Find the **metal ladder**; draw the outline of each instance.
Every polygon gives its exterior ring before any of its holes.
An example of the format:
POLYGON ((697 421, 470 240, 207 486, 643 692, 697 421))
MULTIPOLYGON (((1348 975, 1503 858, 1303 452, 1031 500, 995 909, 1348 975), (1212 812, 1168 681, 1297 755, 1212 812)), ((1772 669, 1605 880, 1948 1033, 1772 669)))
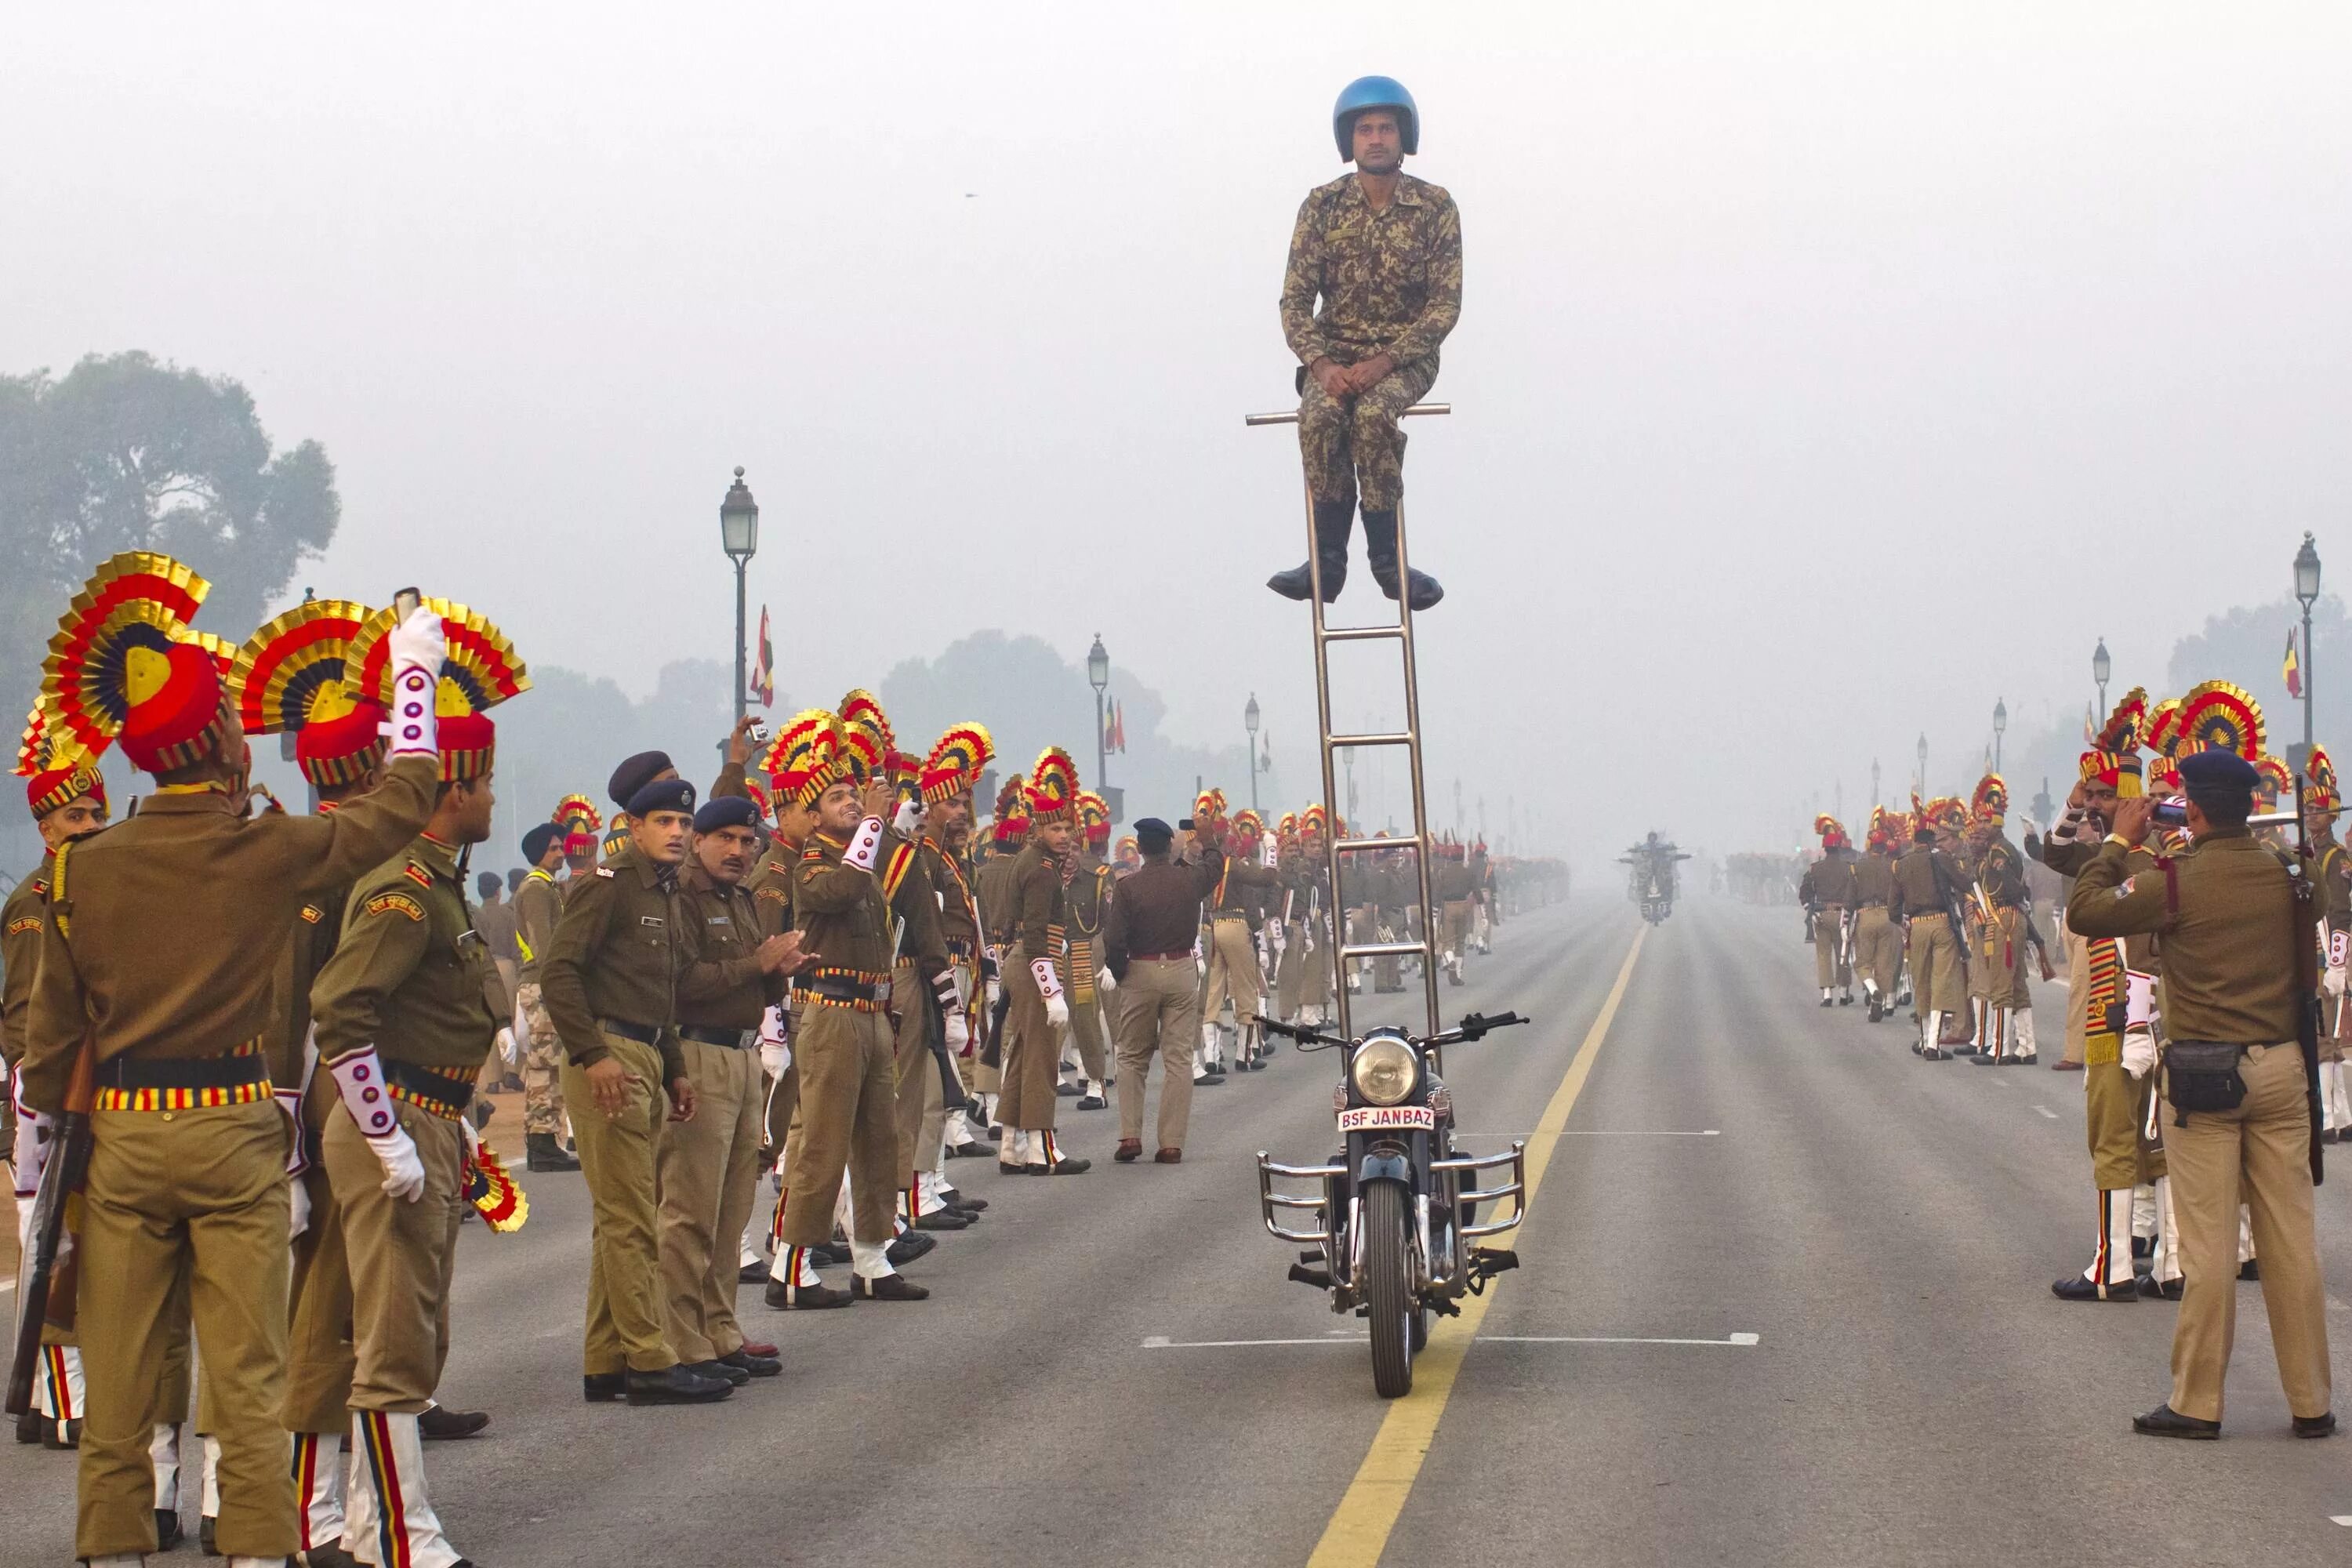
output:
MULTIPOLYGON (((1393 624, 1328 627, 1320 589, 1320 561, 1315 535, 1313 494, 1302 473, 1308 550, 1323 799, 1335 820, 1340 815, 1334 758, 1341 748, 1402 747, 1409 761, 1413 825, 1413 838, 1326 837, 1327 868, 1334 901, 1335 997, 1339 1034, 1353 1038, 1347 967, 1351 959, 1420 954, 1425 1000, 1427 1035, 1439 1033, 1438 927, 1444 913, 1433 902, 1431 863, 1433 841, 1427 824, 1408 556, 1402 502, 1397 509, 1398 621, 1393 624), (1346 854, 1400 849, 1412 847, 1418 879, 1422 941, 1349 943, 1339 864, 1346 854), (1402 731, 1361 733, 1334 733, 1328 653, 1330 643, 1394 639, 1401 645, 1405 720, 1402 731)), ((1301 416, 1295 410, 1245 416, 1246 426, 1297 425, 1301 416)), ((1451 404, 1432 402, 1405 408, 1403 417, 1449 415, 1451 404)))

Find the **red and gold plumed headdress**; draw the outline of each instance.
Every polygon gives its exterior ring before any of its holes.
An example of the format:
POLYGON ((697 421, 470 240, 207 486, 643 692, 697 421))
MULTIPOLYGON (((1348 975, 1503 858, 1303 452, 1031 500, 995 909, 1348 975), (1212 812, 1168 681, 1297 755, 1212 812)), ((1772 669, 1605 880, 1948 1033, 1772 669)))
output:
POLYGON ((1297 813, 1284 813, 1276 823, 1276 836, 1278 842, 1286 845, 1294 844, 1298 840, 1300 817, 1297 813))
MULTIPOLYGON (((2162 754, 2150 761, 2146 771, 2146 789, 2150 795, 2168 796, 2180 795, 2183 787, 2177 763, 2170 754, 2162 754)), ((2179 735, 2176 730, 2172 739, 2177 742, 2179 735)))
POLYGON ((350 647, 370 613, 363 605, 338 599, 307 600, 260 626, 236 652, 227 686, 247 735, 294 732, 297 763, 311 784, 324 789, 361 783, 383 756, 384 710, 359 686, 357 668, 346 661, 350 647))
POLYGON ((1022 798, 1032 824, 1074 820, 1080 789, 1076 768, 1067 752, 1057 747, 1050 747, 1041 752, 1022 789, 1022 798))
POLYGON ((2254 794, 2273 807, 2278 800, 2291 794, 2294 787, 2293 774, 2283 760, 2275 756, 2265 753, 2253 763, 2259 778, 2254 794))
POLYGON ((2182 740, 2174 755, 2182 757, 2199 751, 2227 751, 2252 763, 2263 754, 2265 728, 2260 705, 2247 691, 2227 681, 2213 680, 2194 687, 2180 700, 2179 720, 2182 740))
POLYGON ((1101 796, 1091 792, 1081 791, 1076 799, 1076 812, 1078 824, 1089 845, 1098 846, 1108 844, 1111 824, 1108 805, 1101 796))
POLYGON ((2181 741, 2181 700, 2169 699, 2150 707, 2143 732, 2143 744, 2159 756, 2169 759, 2176 755, 2181 741))
POLYGON ((596 847, 596 835, 604 825, 601 815, 590 797, 580 793, 562 797, 550 819, 562 830, 566 856, 576 856, 592 852, 596 847))
POLYGON ((1299 826, 1302 837, 1327 837, 1330 831, 1330 818, 1326 807, 1320 802, 1309 805, 1301 816, 1299 826))
POLYGON ((1989 773, 1982 777, 1973 792, 1970 802, 1970 813, 1977 820, 1999 826, 2004 821, 2009 801, 2005 782, 1999 774, 1989 773))
POLYGON ((1262 838, 1264 832, 1264 822, 1260 814, 1254 808, 1244 808, 1233 818, 1232 828, 1234 837, 1244 846, 1254 846, 1262 838))
POLYGON ((744 783, 747 797, 751 800, 762 822, 768 821, 772 813, 772 800, 769 789, 756 778, 747 776, 744 783))
POLYGON ((32 708, 20 743, 16 773, 26 778, 29 810, 36 822, 83 795, 93 796, 102 807, 109 805, 96 756, 48 724, 38 703, 32 708))
POLYGON ((935 805, 974 791, 981 775, 995 754, 992 738, 985 727, 972 721, 950 726, 934 744, 919 767, 920 796, 926 805, 935 805))
POLYGON ((142 771, 162 772, 185 766, 211 753, 223 735, 221 672, 215 656, 188 625, 210 587, 194 571, 167 556, 149 552, 126 552, 110 558, 93 574, 60 619, 44 663, 41 701, 49 727, 93 756, 118 740, 127 760, 142 771))
POLYGON ((826 710, 810 710, 798 714, 777 737, 767 756, 767 765, 779 798, 788 798, 803 808, 813 806, 835 782, 856 782, 858 763, 851 747, 850 737, 836 716, 826 710))
POLYGON ((877 771, 886 767, 896 752, 895 734, 878 700, 871 692, 862 689, 853 689, 841 700, 835 713, 845 729, 852 731, 864 731, 871 737, 871 746, 860 749, 877 760, 877 771))
POLYGON ((1028 830, 1029 819, 1024 795, 1026 780, 1018 773, 1011 775, 1001 787, 993 809, 992 838, 1001 846, 1009 846, 1021 840, 1028 830))
POLYGON ((2337 782, 2330 758, 2322 745, 2315 743, 2310 749, 2305 770, 2304 805, 2307 811, 2334 813, 2340 803, 2337 782))
POLYGON ((1221 789, 1211 788, 1202 791, 1197 796, 1192 815, 1197 821, 1203 823, 1219 819, 1224 816, 1227 804, 1226 797, 1221 789))
POLYGON ((2143 769, 2138 751, 2149 717, 2145 689, 2137 686, 2113 708, 2088 751, 2082 753, 2077 763, 2080 777, 2086 781, 2096 780, 2113 786, 2121 797, 2137 796, 2141 792, 2143 769))
MULTIPOLYGON (((442 781, 476 778, 488 772, 494 763, 495 731, 488 710, 531 687, 525 666, 505 635, 479 613, 459 603, 426 597, 421 606, 441 616, 446 647, 436 688, 442 781)), ((393 701, 388 636, 394 623, 395 610, 386 606, 367 616, 345 656, 358 668, 361 689, 388 710, 393 701)))

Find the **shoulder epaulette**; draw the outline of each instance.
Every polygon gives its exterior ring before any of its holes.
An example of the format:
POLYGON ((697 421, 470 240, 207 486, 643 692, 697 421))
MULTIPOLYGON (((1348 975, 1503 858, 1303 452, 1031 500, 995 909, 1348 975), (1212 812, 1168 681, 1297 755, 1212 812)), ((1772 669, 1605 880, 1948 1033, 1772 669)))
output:
POLYGON ((49 884, 47 879, 36 878, 32 879, 29 884, 32 891, 37 896, 46 897, 48 890, 49 884))
POLYGON ((595 873, 599 878, 610 879, 614 877, 615 873, 609 868, 601 866, 596 868, 595 873))
POLYGON ((299 911, 300 918, 307 923, 317 924, 324 920, 324 911, 316 906, 306 903, 299 911))
POLYGON ((413 859, 404 865, 402 874, 420 886, 430 889, 434 883, 431 872, 413 859))

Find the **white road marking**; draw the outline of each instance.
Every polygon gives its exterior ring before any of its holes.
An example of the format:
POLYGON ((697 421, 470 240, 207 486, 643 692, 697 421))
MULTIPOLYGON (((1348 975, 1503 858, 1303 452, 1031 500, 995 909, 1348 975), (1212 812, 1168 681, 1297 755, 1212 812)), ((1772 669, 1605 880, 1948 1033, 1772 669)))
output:
POLYGON ((2033 1108, 2037 1112, 2049 1119, 2055 1120, 2059 1119, 2057 1113, 2044 1106, 2037 1104, 2033 1108))
POLYGON ((1480 1335, 1479 1342, 1535 1344, 1629 1344, 1641 1345, 1754 1347, 1760 1342, 1760 1336, 1751 1332, 1738 1332, 1722 1339, 1647 1338, 1601 1336, 1526 1336, 1480 1335))
POLYGON ((1721 1136, 1720 1130, 1564 1130, 1549 1134, 1538 1131, 1520 1133, 1456 1131, 1452 1135, 1456 1138, 1504 1139, 1508 1138, 1530 1139, 1542 1136, 1706 1137, 1721 1136))
POLYGON ((1346 1340, 1328 1338, 1302 1339, 1298 1338, 1205 1342, 1175 1342, 1167 1336, 1150 1336, 1142 1342, 1142 1349, 1150 1350, 1197 1348, 1242 1348, 1269 1346, 1335 1345, 1353 1342, 1358 1336, 1346 1340))
POLYGON ((2330 1515, 2331 1521, 2342 1526, 2352 1527, 2352 1515, 2330 1515))

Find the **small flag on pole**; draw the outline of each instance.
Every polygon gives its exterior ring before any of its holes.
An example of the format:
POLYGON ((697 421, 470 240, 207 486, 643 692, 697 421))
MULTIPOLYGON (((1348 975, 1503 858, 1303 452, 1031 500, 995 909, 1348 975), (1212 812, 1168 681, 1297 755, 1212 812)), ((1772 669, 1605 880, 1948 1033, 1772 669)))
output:
POLYGON ((2095 725, 2094 704, 2087 699, 2084 724, 2084 740, 2087 746, 2095 741, 2097 731, 2095 725))
POLYGON ((1124 726, 1123 703, 1115 702, 1112 710, 1113 742, 1111 749, 1120 754, 1126 754, 1128 748, 1124 726))
POLYGON ((773 653, 771 637, 769 612, 763 605, 761 615, 753 664, 748 679, 749 694, 756 697, 763 707, 772 707, 774 699, 773 653))
POLYGON ((2284 681, 2289 697, 2297 698, 2302 697, 2302 680, 2297 650, 2296 629, 2291 626, 2287 634, 2283 669, 2284 681))

